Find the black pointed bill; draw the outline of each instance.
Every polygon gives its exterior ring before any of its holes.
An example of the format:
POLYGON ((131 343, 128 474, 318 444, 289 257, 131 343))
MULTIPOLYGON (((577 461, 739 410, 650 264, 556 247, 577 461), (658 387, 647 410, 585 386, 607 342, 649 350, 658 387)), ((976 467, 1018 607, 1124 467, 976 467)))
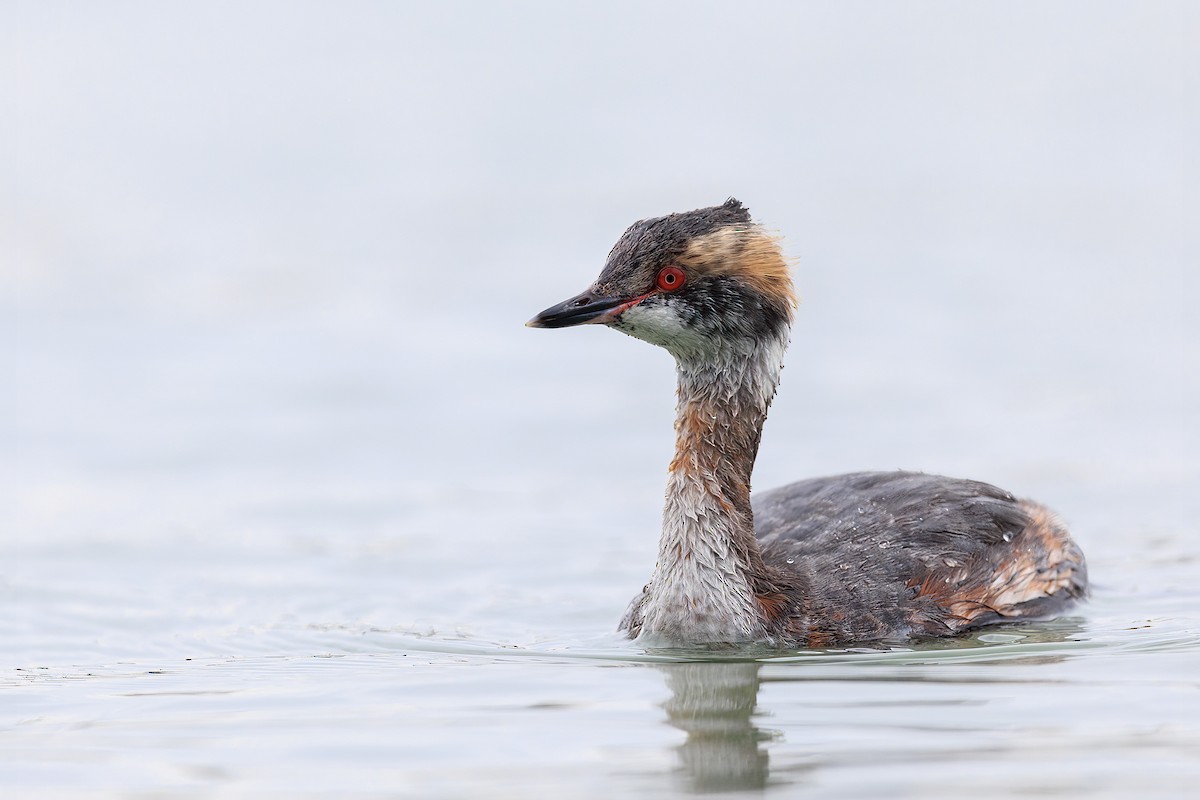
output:
POLYGON ((643 297, 632 299, 625 298, 603 297, 591 292, 585 292, 563 302, 546 309, 525 324, 529 327, 540 328, 561 328, 584 324, 605 323, 627 308, 639 302, 643 297))

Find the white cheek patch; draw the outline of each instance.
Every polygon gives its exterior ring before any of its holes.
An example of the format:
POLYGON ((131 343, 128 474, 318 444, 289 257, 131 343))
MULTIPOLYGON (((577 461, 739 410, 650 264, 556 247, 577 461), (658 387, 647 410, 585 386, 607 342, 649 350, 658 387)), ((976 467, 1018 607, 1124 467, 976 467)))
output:
POLYGON ((630 335, 656 345, 672 350, 680 349, 685 350, 703 348, 706 338, 682 323, 677 313, 665 303, 656 303, 648 305, 644 303, 626 310, 618 319, 615 324, 618 329, 630 335))

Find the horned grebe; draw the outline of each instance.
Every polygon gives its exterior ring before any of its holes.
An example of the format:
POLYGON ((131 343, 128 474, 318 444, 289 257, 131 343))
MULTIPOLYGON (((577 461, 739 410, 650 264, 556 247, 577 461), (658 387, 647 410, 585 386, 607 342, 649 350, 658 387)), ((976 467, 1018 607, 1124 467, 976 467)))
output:
POLYGON ((750 498, 750 478, 767 412, 777 387, 796 301, 787 263, 776 240, 754 223, 745 207, 732 197, 723 205, 635 222, 615 244, 599 277, 585 292, 541 312, 527 325, 551 329, 598 322, 667 349, 676 360, 678 385, 675 456, 670 464, 657 564, 649 583, 632 602, 619 625, 630 637, 677 644, 764 642, 787 647, 820 647, 848 643, 952 635, 988 624, 1054 615, 1087 593, 1085 557, 1049 509, 984 483, 911 472, 867 472, 801 481, 750 498))

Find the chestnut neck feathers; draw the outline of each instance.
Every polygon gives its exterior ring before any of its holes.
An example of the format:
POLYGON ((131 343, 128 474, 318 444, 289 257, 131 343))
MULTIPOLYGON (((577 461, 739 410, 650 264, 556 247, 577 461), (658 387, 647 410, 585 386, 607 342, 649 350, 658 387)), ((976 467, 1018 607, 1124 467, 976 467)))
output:
POLYGON ((675 453, 670 465, 656 568, 638 609, 630 609, 626 627, 632 632, 673 641, 710 642, 750 641, 767 634, 759 599, 774 593, 754 534, 754 520, 750 500, 751 477, 764 421, 778 381, 786 342, 786 327, 776 338, 720 353, 707 352, 703 358, 677 357, 678 392, 675 453))

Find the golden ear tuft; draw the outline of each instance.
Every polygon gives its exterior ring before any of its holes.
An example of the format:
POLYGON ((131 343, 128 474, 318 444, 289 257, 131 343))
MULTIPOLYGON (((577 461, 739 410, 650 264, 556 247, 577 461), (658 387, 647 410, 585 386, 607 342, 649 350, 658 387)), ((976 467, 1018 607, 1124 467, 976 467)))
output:
POLYGON ((788 259, 783 254, 779 237, 770 234, 754 223, 728 226, 694 239, 679 260, 680 265, 705 275, 717 276, 724 275, 742 280, 762 296, 781 302, 789 308, 794 308, 798 302, 791 277, 788 259))

